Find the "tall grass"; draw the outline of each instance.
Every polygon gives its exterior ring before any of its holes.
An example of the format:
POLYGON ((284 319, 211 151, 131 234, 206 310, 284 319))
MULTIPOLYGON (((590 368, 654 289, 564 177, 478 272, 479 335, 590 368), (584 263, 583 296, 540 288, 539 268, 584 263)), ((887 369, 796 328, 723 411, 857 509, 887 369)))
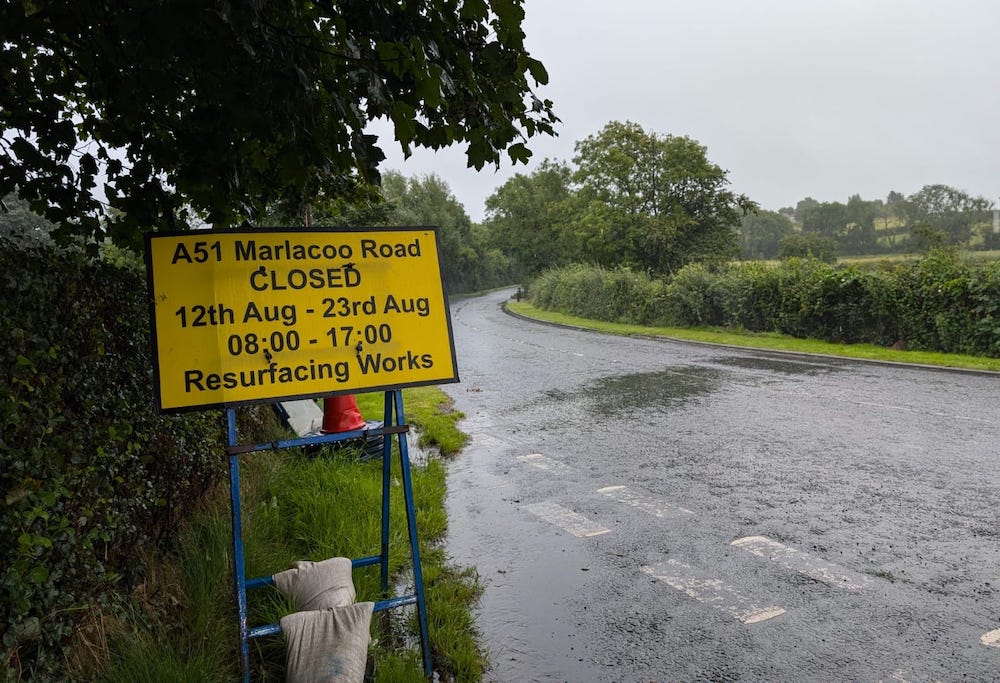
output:
MULTIPOLYGON (((105 681, 229 681, 238 676, 237 631, 231 567, 231 526, 228 490, 221 489, 201 504, 180 534, 172 554, 153 560, 160 585, 152 593, 132 596, 132 605, 109 620, 114 623, 105 627, 108 649, 78 666, 81 679, 105 681)), ((335 556, 357 557, 378 554, 381 535, 382 461, 361 461, 357 450, 345 449, 310 457, 297 450, 255 453, 241 458, 241 497, 247 576, 264 576, 288 568, 296 559, 320 560, 335 556)), ((486 667, 472 616, 472 608, 482 592, 474 569, 453 567, 439 545, 448 528, 444 506, 446 469, 438 457, 429 457, 424 464, 411 467, 434 669, 457 681, 478 681, 486 667)), ((413 607, 375 615, 368 679, 387 682, 421 680, 422 668, 413 607)), ((425 387, 415 396, 404 394, 408 421, 422 426, 427 442, 461 444, 465 435, 454 433, 457 416, 423 423, 423 413, 437 413, 449 402, 437 388, 425 387)), ((394 456, 391 501, 390 571, 403 590, 411 591, 410 556, 398 460, 394 456)), ((262 638, 250 643, 254 681, 284 681, 284 648, 281 638, 262 638)), ((275 589, 265 588, 248 593, 249 620, 252 625, 274 623, 294 608, 275 589)), ((380 600, 379 566, 356 569, 353 576, 359 600, 380 600)), ((359 404, 368 420, 382 418, 383 394, 359 395, 359 404)), ((273 422, 251 440, 262 442, 286 436, 273 422)))

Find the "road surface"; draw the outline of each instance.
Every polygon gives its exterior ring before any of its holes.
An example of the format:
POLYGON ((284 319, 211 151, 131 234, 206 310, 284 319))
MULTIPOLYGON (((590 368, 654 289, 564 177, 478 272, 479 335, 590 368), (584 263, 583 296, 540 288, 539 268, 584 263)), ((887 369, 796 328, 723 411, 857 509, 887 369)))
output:
POLYGON ((487 591, 478 616, 492 662, 489 681, 1000 681, 1000 574, 998 377, 612 336, 555 327, 509 317, 499 308, 511 290, 453 302, 452 312, 461 383, 444 387, 467 417, 461 426, 473 439, 449 468, 449 552, 457 563, 477 566, 487 591))

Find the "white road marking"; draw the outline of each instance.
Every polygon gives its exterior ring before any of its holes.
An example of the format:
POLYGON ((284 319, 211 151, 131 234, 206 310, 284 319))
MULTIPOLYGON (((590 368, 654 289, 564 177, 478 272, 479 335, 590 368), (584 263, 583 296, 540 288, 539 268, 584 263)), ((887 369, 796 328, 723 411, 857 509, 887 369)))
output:
POLYGON ((995 629, 981 636, 980 641, 983 645, 994 647, 1000 647, 1000 629, 995 629))
POLYGON ((572 510, 551 502, 542 502, 524 505, 529 512, 546 521, 577 537, 589 537, 609 533, 609 529, 572 510))
POLYGON ((704 578, 702 572, 676 560, 671 559, 655 566, 641 566, 640 570, 695 599, 735 618, 745 624, 753 624, 773 618, 785 613, 785 608, 774 606, 759 607, 748 598, 718 579, 704 578))
POLYGON ((774 561, 786 568, 822 582, 850 590, 860 590, 871 585, 871 581, 862 574, 849 570, 763 536, 751 536, 732 541, 731 545, 749 550, 752 554, 774 561))
POLYGON ((575 468, 538 453, 517 456, 518 460, 537 468, 558 475, 567 474, 575 471, 575 468))
POLYGON ((487 433, 481 432, 470 434, 472 440, 474 444, 490 447, 500 447, 509 446, 509 443, 499 438, 487 433))
MULTIPOLYGON (((875 683, 887 683, 891 682, 900 683, 911 683, 913 674, 904 670, 900 669, 895 671, 886 679, 878 679, 875 683)), ((938 680, 935 680, 934 683, 942 683, 938 680)))
POLYGON ((658 518, 675 517, 679 514, 689 515, 695 514, 691 510, 678 506, 669 504, 652 496, 632 490, 625 486, 608 486, 596 491, 617 501, 639 509, 658 518))

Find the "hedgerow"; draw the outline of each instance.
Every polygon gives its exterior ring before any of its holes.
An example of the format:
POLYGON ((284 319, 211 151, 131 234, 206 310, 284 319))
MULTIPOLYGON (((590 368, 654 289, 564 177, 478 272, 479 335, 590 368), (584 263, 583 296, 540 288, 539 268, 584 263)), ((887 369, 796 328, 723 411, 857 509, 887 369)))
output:
POLYGON ((188 505, 222 474, 222 424, 217 414, 157 415, 154 408, 146 290, 142 269, 88 258, 79 250, 55 247, 41 240, 0 237, 0 354, 4 354, 0 374, 0 552, 0 623, 7 680, 55 680, 67 677, 64 655, 75 626, 90 607, 107 603, 116 592, 127 591, 142 574, 141 550, 164 540, 188 505))
POLYGON ((960 261, 947 251, 933 254, 900 273, 899 304, 902 335, 912 347, 995 357, 1000 357, 1000 263, 993 262, 984 266, 975 266, 960 261))
POLYGON ((577 264, 545 272, 530 284, 530 294, 535 304, 541 307, 599 320, 638 324, 654 324, 663 321, 666 314, 665 301, 665 287, 663 283, 642 273, 623 268, 608 270, 600 267, 577 264))
POLYGON ((775 266, 759 263, 738 263, 720 267, 690 264, 678 271, 667 284, 627 270, 608 271, 594 266, 571 266, 546 272, 530 286, 534 303, 540 307, 605 321, 683 326, 720 326, 842 343, 864 343, 922 350, 1000 357, 1000 261, 983 266, 966 263, 951 251, 933 252, 916 263, 871 269, 854 266, 838 267, 816 259, 788 259, 775 266))

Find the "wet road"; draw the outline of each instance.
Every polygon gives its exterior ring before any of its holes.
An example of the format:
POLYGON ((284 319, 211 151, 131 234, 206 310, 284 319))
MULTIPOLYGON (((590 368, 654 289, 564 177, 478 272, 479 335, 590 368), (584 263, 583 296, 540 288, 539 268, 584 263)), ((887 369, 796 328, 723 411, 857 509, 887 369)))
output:
POLYGON ((476 565, 487 588, 479 619, 493 662, 488 681, 1000 681, 1000 608, 1000 574, 998 377, 797 357, 571 331, 512 318, 499 309, 509 291, 453 303, 454 330, 462 383, 444 387, 467 417, 461 426, 474 438, 449 470, 449 552, 458 563, 476 565))

